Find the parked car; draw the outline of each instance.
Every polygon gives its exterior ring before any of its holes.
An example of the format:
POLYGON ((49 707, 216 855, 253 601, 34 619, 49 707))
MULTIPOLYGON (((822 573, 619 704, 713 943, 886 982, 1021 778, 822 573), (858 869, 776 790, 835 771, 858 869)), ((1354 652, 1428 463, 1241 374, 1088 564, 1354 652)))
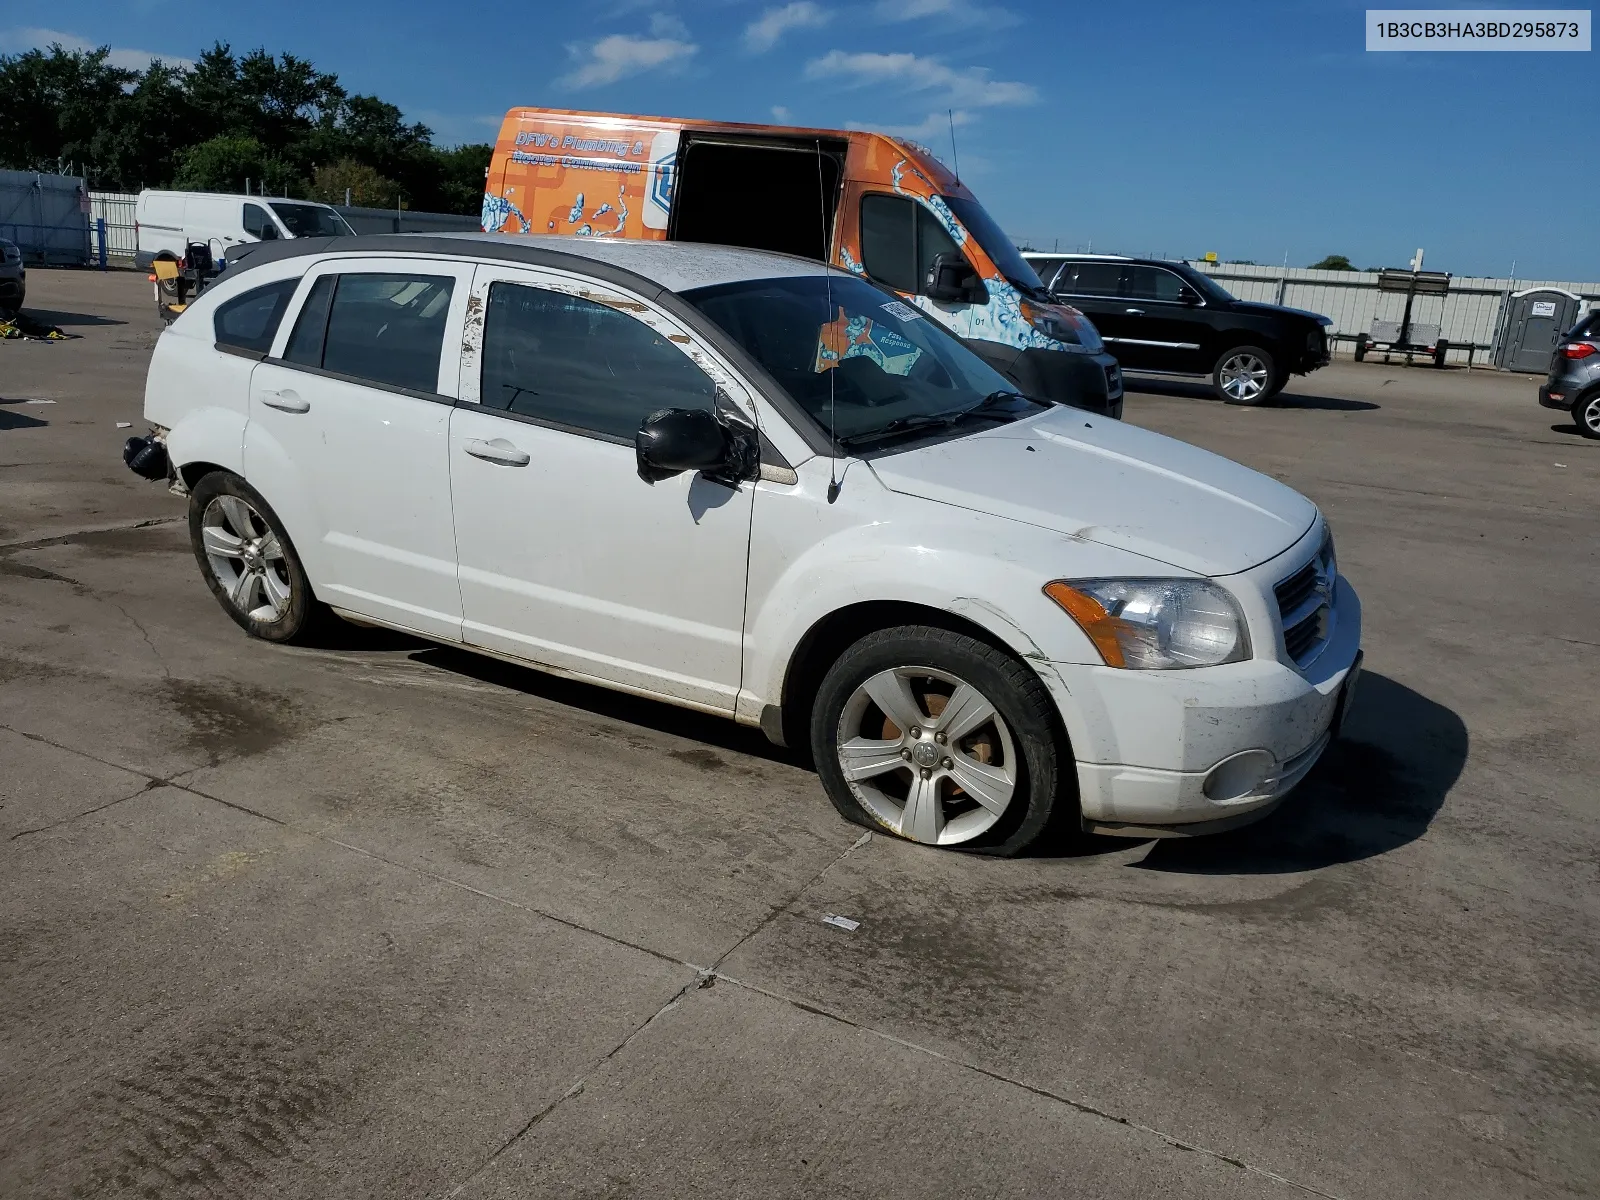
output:
POLYGON ((1110 256, 1028 254, 1055 296, 1086 313, 1125 370, 1209 376, 1217 397, 1231 404, 1253 405, 1267 402, 1285 386, 1290 376, 1312 372, 1330 362, 1327 335, 1330 319, 1316 313, 1280 306, 1238 300, 1203 272, 1184 263, 1110 256))
MULTIPOLYGON (((328 204, 257 196, 146 189, 138 194, 135 211, 136 267, 147 271, 156 259, 183 261, 190 243, 205 244, 219 265, 228 258, 233 247, 264 241, 309 237, 345 236, 354 233, 341 215, 328 204)), ((173 295, 175 288, 163 281, 163 290, 173 295)))
POLYGON ((514 107, 504 119, 487 176, 482 221, 484 231, 700 242, 790 253, 835 264, 891 288, 907 303, 945 326, 1028 395, 1120 417, 1123 393, 1120 369, 1089 322, 1072 308, 1055 303, 1019 250, 966 187, 924 148, 883 134, 514 107))
POLYGON ((1569 411, 1576 425, 1585 436, 1600 439, 1600 308, 1591 311, 1579 320, 1553 355, 1546 383, 1539 388, 1539 402, 1546 407, 1569 411))
POLYGON ((14 313, 20 311, 25 301, 26 293, 26 271, 20 247, 8 240, 0 239, 0 312, 14 313))
POLYGON ((775 743, 809 745, 829 798, 851 821, 911 840, 1005 854, 1022 850, 1057 816, 1114 834, 1201 833, 1257 819, 1285 797, 1335 737, 1360 663, 1361 605, 1336 568, 1332 536, 1314 504, 1278 482, 1208 452, 1132 426, 1027 398, 940 325, 866 280, 796 257, 705 246, 564 238, 406 235, 263 247, 229 270, 159 337, 144 397, 153 440, 131 439, 129 463, 146 473, 164 444, 171 485, 189 497, 189 530, 201 574, 229 616, 254 637, 292 642, 331 612, 759 726, 775 743))

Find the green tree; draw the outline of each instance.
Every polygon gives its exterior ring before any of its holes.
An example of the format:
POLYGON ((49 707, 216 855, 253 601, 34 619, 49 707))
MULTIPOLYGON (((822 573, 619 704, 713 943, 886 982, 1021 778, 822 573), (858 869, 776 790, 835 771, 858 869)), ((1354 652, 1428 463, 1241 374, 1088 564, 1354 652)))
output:
POLYGON ((146 186, 165 186, 176 173, 179 156, 190 145, 193 114, 186 88, 186 71, 157 61, 140 77, 137 84, 110 107, 90 143, 88 169, 91 186, 112 190, 137 191, 146 186))
POLYGON ((308 192, 308 198, 332 204, 344 205, 348 194, 350 203, 356 206, 393 208, 400 193, 399 185, 367 164, 348 157, 317 169, 308 192))
POLYGON ((0 56, 0 165, 15 169, 54 171, 70 162, 81 169, 92 160, 91 147, 96 133, 107 113, 124 100, 124 87, 137 81, 139 74, 108 64, 109 46, 90 51, 66 51, 58 42, 45 51, 31 50, 15 56, 0 56))
POLYGON ((264 189, 271 195, 298 194, 303 191, 294 170, 253 137, 219 136, 182 151, 173 181, 174 186, 182 190, 241 192, 248 181, 252 193, 264 189))
POLYGON ((1326 256, 1322 259, 1310 265, 1310 269, 1351 271, 1355 270, 1347 256, 1334 254, 1326 256))

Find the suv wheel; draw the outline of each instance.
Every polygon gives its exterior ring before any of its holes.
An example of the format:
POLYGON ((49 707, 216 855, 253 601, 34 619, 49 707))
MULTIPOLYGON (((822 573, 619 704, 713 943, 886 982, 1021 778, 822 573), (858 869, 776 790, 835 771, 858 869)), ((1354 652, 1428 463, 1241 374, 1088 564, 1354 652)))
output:
POLYGON ((204 580, 230 617, 252 636, 275 642, 290 642, 300 639, 322 624, 330 612, 316 600, 294 548, 277 517, 264 498, 239 477, 223 470, 206 475, 191 492, 188 520, 192 546, 204 580))
POLYGON ((1600 439, 1600 391, 1593 391, 1581 397, 1574 403, 1571 411, 1574 421, 1581 433, 1590 438, 1600 439))
POLYGON ((1230 404, 1243 405, 1260 405, 1278 392, 1286 381, 1280 376, 1274 360, 1269 351, 1253 346, 1240 346, 1225 351, 1218 359, 1212 374, 1213 387, 1219 398, 1230 404))
POLYGON ((820 686, 811 717, 811 749, 828 797, 843 815, 856 823, 914 841, 1004 855, 1019 853, 1045 829, 1073 765, 1057 734, 1053 705, 1039 678, 1014 658, 972 637, 932 627, 908 626, 879 631, 858 641, 835 662, 820 686))

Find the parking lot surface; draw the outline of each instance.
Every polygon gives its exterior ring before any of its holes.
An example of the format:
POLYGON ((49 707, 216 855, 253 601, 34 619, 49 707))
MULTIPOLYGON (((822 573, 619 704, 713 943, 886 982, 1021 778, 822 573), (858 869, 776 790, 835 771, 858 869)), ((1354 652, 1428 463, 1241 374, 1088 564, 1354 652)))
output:
POLYGON ((1022 861, 991 861, 863 835, 837 818, 813 775, 754 731, 397 636, 355 630, 321 648, 287 648, 246 640, 200 583, 177 498, 125 471, 118 449, 141 421, 144 369, 160 326, 143 276, 39 271, 29 281, 36 314, 81 337, 61 344, 0 344, 0 1196, 1094 1196, 1546 1197, 1600 1191, 1600 1027, 1594 727, 1600 654, 1600 447, 1536 404, 1530 378, 1345 362, 1293 383, 1278 407, 1226 408, 1198 383, 1132 380, 1127 419, 1211 448, 1285 480, 1324 507, 1365 608, 1367 673, 1345 737, 1285 808, 1252 829, 1202 840, 1050 846, 1022 861))

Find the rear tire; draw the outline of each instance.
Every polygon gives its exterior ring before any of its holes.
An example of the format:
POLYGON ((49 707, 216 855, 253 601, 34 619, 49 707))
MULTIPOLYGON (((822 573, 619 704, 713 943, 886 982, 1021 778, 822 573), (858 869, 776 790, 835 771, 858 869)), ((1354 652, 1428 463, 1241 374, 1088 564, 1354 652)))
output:
POLYGON ((220 469, 204 476, 191 492, 188 520, 192 546, 205 582, 231 619, 251 636, 279 643, 302 641, 333 623, 333 613, 316 599, 297 554, 281 522, 266 500, 239 476, 220 469))
POLYGON ((811 751, 826 793, 843 816, 872 830, 919 842, 1002 856, 1019 854, 1045 830, 1058 806, 1072 803, 1073 764, 1051 699, 1037 675, 1013 657, 973 637, 933 627, 901 626, 867 635, 844 652, 823 678, 811 713, 811 751))
POLYGON ((1256 346, 1242 345, 1225 351, 1217 360, 1212 373, 1212 385, 1217 396, 1228 404, 1251 406, 1263 404, 1287 382, 1280 374, 1273 356, 1266 350, 1256 346))
POLYGON ((1580 432, 1585 436, 1592 439, 1600 439, 1600 389, 1580 397, 1573 405, 1571 411, 1572 417, 1580 432))

